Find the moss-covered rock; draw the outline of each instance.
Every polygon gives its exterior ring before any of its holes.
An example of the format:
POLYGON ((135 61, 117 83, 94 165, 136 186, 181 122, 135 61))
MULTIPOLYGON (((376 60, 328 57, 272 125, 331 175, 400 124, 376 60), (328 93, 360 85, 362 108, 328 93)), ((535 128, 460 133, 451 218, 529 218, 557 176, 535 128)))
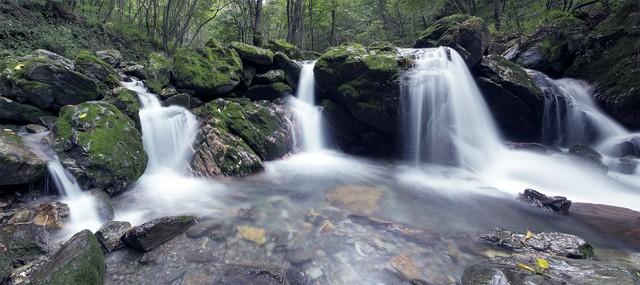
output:
POLYGON ((586 42, 577 53, 572 66, 567 69, 566 76, 585 79, 596 84, 596 101, 603 109, 625 125, 632 128, 640 128, 640 79, 640 68, 638 63, 640 59, 640 35, 638 27, 640 26, 640 2, 632 0, 625 0, 612 2, 612 12, 591 31, 586 42))
POLYGON ((57 111, 62 106, 72 104, 78 104, 86 101, 100 99, 103 95, 104 91, 97 82, 83 74, 74 70, 73 64, 69 64, 69 60, 52 53, 36 52, 21 58, 10 58, 5 60, 0 64, 3 68, 0 72, 0 91, 4 96, 23 103, 27 103, 42 109, 53 110, 57 111))
POLYGON ((252 81, 255 84, 270 84, 278 82, 284 82, 286 79, 286 75, 284 71, 282 70, 277 69, 275 70, 270 70, 264 73, 259 74, 255 75, 252 81))
POLYGON ((66 284, 88 285, 103 284, 106 269, 105 265, 104 254, 95 236, 88 230, 84 230, 74 235, 69 241, 65 242, 59 250, 43 265, 37 268, 35 272, 30 276, 31 283, 35 284, 68 285, 66 284))
POLYGON ((0 130, 0 185, 11 185, 26 184, 43 178, 46 171, 47 162, 40 158, 22 143, 21 137, 17 135, 11 130, 0 130))
POLYGON ((141 105, 136 93, 123 87, 119 87, 110 91, 105 98, 104 101, 111 103, 128 116, 135 122, 136 126, 140 129, 140 125, 139 112, 141 105))
POLYGON ((476 81, 499 126, 504 134, 511 140, 518 141, 537 141, 541 133, 542 121, 544 110, 544 98, 540 90, 529 76, 525 70, 501 56, 491 55, 483 57, 475 69, 476 81))
POLYGON ((243 60, 257 64, 262 65, 271 65, 273 62, 273 53, 271 50, 262 48, 239 42, 231 42, 230 47, 236 51, 243 60))
POLYGON ((399 93, 398 77, 401 71, 396 52, 390 52, 369 50, 360 45, 355 44, 336 47, 330 49, 319 58, 315 66, 315 77, 320 88, 328 93, 329 99, 346 108, 354 118, 385 133, 391 134, 395 132, 396 122, 396 116, 399 93))
POLYGON ((89 77, 106 86, 106 89, 114 88, 120 86, 120 77, 110 64, 102 60, 92 53, 88 51, 80 51, 74 60, 76 71, 77 71, 89 77))
POLYGON ((489 30, 485 22, 481 18, 464 14, 457 14, 445 17, 437 21, 426 29, 419 37, 414 46, 416 48, 429 48, 441 46, 448 46, 456 50, 462 56, 469 67, 473 67, 478 63, 489 46, 490 40, 489 30))
POLYGON ((526 68, 538 70, 553 77, 561 76, 565 69, 571 64, 576 52, 584 42, 588 33, 588 29, 585 22, 571 15, 562 15, 550 21, 528 37, 522 45, 512 49, 512 51, 507 53, 509 59, 520 64, 526 68))
POLYGON ((242 78, 242 63, 240 58, 235 50, 223 47, 212 43, 205 48, 195 49, 178 49, 173 57, 174 61, 175 71, 173 75, 173 79, 177 88, 188 89, 194 90, 197 95, 204 96, 219 95, 228 93, 238 85, 242 78))
POLYGON ((146 166, 147 156, 142 145, 141 135, 133 121, 112 104, 100 101, 94 101, 75 105, 67 106, 63 108, 53 130, 55 141, 55 148, 67 167, 78 180, 88 188, 98 187, 105 190, 112 196, 125 190, 127 186, 138 179, 142 174, 146 166))
POLYGON ((280 52, 284 54, 289 58, 296 60, 303 60, 305 59, 303 51, 299 48, 292 44, 284 40, 277 39, 275 40, 271 40, 267 43, 266 47, 274 52, 280 52))
POLYGON ((7 123, 21 124, 40 123, 48 117, 52 117, 53 114, 39 109, 33 106, 27 104, 23 104, 7 98, 0 96, 0 121, 7 123))
POLYGON ((276 52, 274 56, 274 62, 279 68, 285 72, 285 77, 286 83, 290 86, 297 87, 301 71, 301 65, 292 60, 286 55, 280 52, 276 52))
POLYGON ((160 94, 164 87, 168 86, 170 82, 171 71, 173 67, 171 60, 167 58, 164 54, 160 53, 150 53, 144 66, 145 76, 145 84, 153 93, 160 94))
POLYGON ((274 82, 276 83, 254 85, 247 90, 244 96, 253 100, 272 100, 291 94, 294 90, 286 84, 282 82, 274 82))

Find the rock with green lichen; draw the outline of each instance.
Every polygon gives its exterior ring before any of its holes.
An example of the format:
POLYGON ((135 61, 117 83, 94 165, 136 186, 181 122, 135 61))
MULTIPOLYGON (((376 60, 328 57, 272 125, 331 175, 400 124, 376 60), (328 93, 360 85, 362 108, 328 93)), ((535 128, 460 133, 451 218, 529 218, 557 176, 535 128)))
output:
POLYGON ((23 144, 21 137, 14 132, 8 129, 6 130, 0 130, 0 185, 15 185, 31 183, 43 178, 45 174, 47 162, 39 157, 23 144))
POLYGON ((123 191, 141 176, 146 166, 147 156, 143 148, 141 136, 133 121, 112 104, 101 101, 92 101, 76 105, 65 106, 61 111, 53 129, 56 150, 67 168, 85 188, 101 188, 111 195, 117 194, 123 191))
POLYGON ((276 82, 269 84, 263 84, 255 85, 251 87, 245 92, 244 97, 250 98, 252 100, 272 100, 283 97, 290 94, 294 91, 288 85, 282 82, 276 82))
POLYGON ((102 60, 92 53, 88 51, 82 51, 77 54, 74 62, 75 64, 75 70, 91 78, 104 85, 106 90, 120 86, 120 77, 110 64, 102 60))
POLYGON ((159 94, 162 92, 163 88, 168 86, 170 82, 170 78, 173 65, 171 60, 167 58, 164 54, 160 53, 150 53, 144 67, 145 80, 144 81, 146 86, 154 93, 159 94))
POLYGON ((415 48, 431 48, 441 46, 447 46, 453 48, 462 56, 469 67, 473 67, 478 63, 489 46, 490 42, 489 30, 485 22, 481 18, 464 14, 454 14, 440 19, 427 28, 419 37, 414 45, 415 48))
POLYGON ((109 91, 103 100, 112 104, 131 118, 135 123, 139 130, 140 126, 139 112, 141 105, 136 93, 123 87, 120 87, 109 91))
POLYGON ((289 58, 296 60, 305 60, 303 51, 294 45, 284 40, 277 39, 275 40, 271 40, 267 43, 266 47, 274 52, 280 52, 284 54, 289 58))
POLYGON ((518 141, 537 141, 542 131, 542 119, 544 111, 544 98, 541 91, 525 70, 501 56, 496 55, 484 56, 475 69, 476 81, 503 134, 511 140, 518 141))
POLYGON ((370 50, 358 44, 346 45, 331 48, 320 57, 315 66, 315 76, 318 86, 329 94, 329 99, 344 107, 355 119, 380 131, 387 134, 393 134, 396 128, 396 114, 398 109, 399 87, 398 77, 401 72, 396 52, 370 50))
POLYGON ((105 94, 100 83, 77 71, 74 66, 69 60, 50 52, 35 51, 31 54, 21 58, 10 58, 3 60, 0 64, 0 93, 4 96, 21 103, 27 103, 40 109, 57 111, 62 105, 77 104, 87 101, 99 99, 105 94))
POLYGON ((261 65, 271 65, 273 62, 273 53, 271 50, 262 48, 239 42, 231 42, 230 47, 236 51, 243 60, 253 63, 261 65))
POLYGON ((521 45, 513 47, 504 54, 511 60, 526 68, 538 70, 550 76, 561 76, 566 69, 570 66, 576 53, 586 39, 588 32, 588 28, 585 22, 571 15, 562 15, 550 21, 528 37, 521 45))
POLYGON ((17 124, 42 123, 42 121, 45 121, 47 117, 52 117, 53 114, 39 109, 33 106, 26 104, 20 103, 5 97, 0 96, 0 121, 5 122, 17 124))
POLYGON ((50 257, 44 265, 37 267, 33 273, 28 277, 29 283, 34 284, 69 285, 67 284, 86 285, 104 284, 105 266, 104 254, 94 234, 88 230, 84 230, 74 235, 71 239, 64 243, 58 251, 50 257))
POLYGON ((286 75, 284 71, 282 70, 276 69, 278 70, 270 70, 264 73, 254 75, 252 83, 256 84, 270 84, 278 82, 284 82, 286 79, 286 75))
POLYGON ((173 58, 175 71, 173 75, 173 79, 177 88, 186 89, 192 89, 198 96, 210 96, 220 95, 228 93, 236 87, 240 82, 242 78, 243 68, 241 60, 236 51, 232 49, 227 48, 211 43, 207 47, 196 49, 178 49, 173 58))

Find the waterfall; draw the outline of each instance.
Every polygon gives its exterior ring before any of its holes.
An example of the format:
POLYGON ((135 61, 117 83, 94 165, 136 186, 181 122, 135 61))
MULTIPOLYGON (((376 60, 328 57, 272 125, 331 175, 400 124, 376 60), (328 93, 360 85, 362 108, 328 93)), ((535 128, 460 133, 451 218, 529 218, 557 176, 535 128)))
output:
POLYGON ((608 138, 622 135, 627 133, 626 129, 605 114, 597 107, 593 101, 593 91, 592 87, 583 81, 568 78, 555 80, 552 80, 541 74, 540 76, 551 85, 554 95, 548 94, 545 98, 545 105, 543 119, 543 129, 542 138, 544 143, 560 146, 569 146, 573 144, 591 144, 600 142, 608 138))
POLYGON ((401 110, 405 144, 405 156, 414 163, 429 162, 440 164, 450 164, 472 170, 481 169, 499 156, 502 148, 499 135, 487 106, 464 61, 455 50, 444 47, 428 49, 406 49, 401 51, 402 55, 413 57, 415 65, 402 77, 401 92, 401 110))
POLYGON ((315 104, 315 82, 314 73, 315 61, 308 61, 303 63, 298 85, 296 96, 297 99, 291 100, 291 103, 296 115, 296 118, 301 122, 302 128, 303 149, 307 152, 318 152, 325 148, 325 144, 323 134, 322 115, 321 110, 315 104))
POLYGON ((123 86, 137 93, 142 106, 139 115, 141 124, 143 145, 148 156, 147 172, 159 171, 161 169, 168 169, 180 173, 184 173, 188 167, 192 153, 192 145, 198 131, 198 122, 195 116, 186 109, 178 106, 173 106, 163 107, 157 96, 149 92, 139 80, 133 82, 122 82, 123 86))

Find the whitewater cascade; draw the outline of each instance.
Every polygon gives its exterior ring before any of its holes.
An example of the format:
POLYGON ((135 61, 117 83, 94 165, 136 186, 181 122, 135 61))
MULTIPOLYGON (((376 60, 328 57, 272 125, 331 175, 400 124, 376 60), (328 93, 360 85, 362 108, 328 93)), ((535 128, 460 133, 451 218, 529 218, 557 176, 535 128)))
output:
POLYGON ((302 128, 303 149, 307 152, 315 152, 320 151, 325 148, 324 135, 323 137, 322 115, 321 110, 315 104, 315 82, 314 73, 315 61, 307 61, 302 63, 302 67, 296 95, 296 99, 290 100, 297 119, 301 122, 302 128))
POLYGON ((402 49, 401 54, 406 57, 412 57, 414 65, 402 78, 401 91, 401 108, 407 159, 415 163, 428 162, 458 166, 471 170, 477 170, 485 166, 500 155, 501 151, 500 137, 492 119, 490 112, 463 59, 455 50, 444 47, 428 49, 402 49))
POLYGON ((139 115, 141 124, 143 144, 149 158, 146 172, 152 172, 164 169, 182 173, 186 172, 192 153, 192 145, 198 131, 198 122, 195 116, 186 109, 179 106, 172 106, 164 107, 156 95, 149 93, 147 89, 141 81, 134 81, 132 82, 122 82, 123 86, 137 93, 142 106, 139 115))

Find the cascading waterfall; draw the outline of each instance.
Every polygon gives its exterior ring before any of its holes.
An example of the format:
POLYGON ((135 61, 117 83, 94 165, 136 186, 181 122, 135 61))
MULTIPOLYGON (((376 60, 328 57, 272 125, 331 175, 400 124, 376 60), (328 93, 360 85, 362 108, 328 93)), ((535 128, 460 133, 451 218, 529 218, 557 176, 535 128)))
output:
POLYGON ((156 95, 149 93, 142 83, 138 81, 132 82, 122 82, 123 86, 137 93, 142 106, 139 114, 142 131, 142 138, 144 147, 149 159, 146 171, 151 172, 158 171, 163 168, 180 173, 184 173, 187 169, 190 158, 192 145, 198 130, 198 122, 195 116, 184 108, 177 106, 173 106, 163 107, 156 95))
POLYGON ((315 104, 315 82, 314 73, 315 61, 308 61, 303 63, 300 76, 296 96, 297 99, 290 100, 296 115, 296 118, 301 122, 302 128, 303 149, 307 152, 318 152, 325 148, 324 135, 323 137, 322 115, 321 111, 315 104))
POLYGON ((406 49, 401 51, 402 55, 414 58, 414 67, 404 75, 401 87, 401 109, 405 134, 406 157, 415 163, 430 162, 441 164, 450 164, 477 171, 501 155, 501 145, 499 136, 488 109, 464 61, 456 51, 445 47, 429 49, 406 49))

